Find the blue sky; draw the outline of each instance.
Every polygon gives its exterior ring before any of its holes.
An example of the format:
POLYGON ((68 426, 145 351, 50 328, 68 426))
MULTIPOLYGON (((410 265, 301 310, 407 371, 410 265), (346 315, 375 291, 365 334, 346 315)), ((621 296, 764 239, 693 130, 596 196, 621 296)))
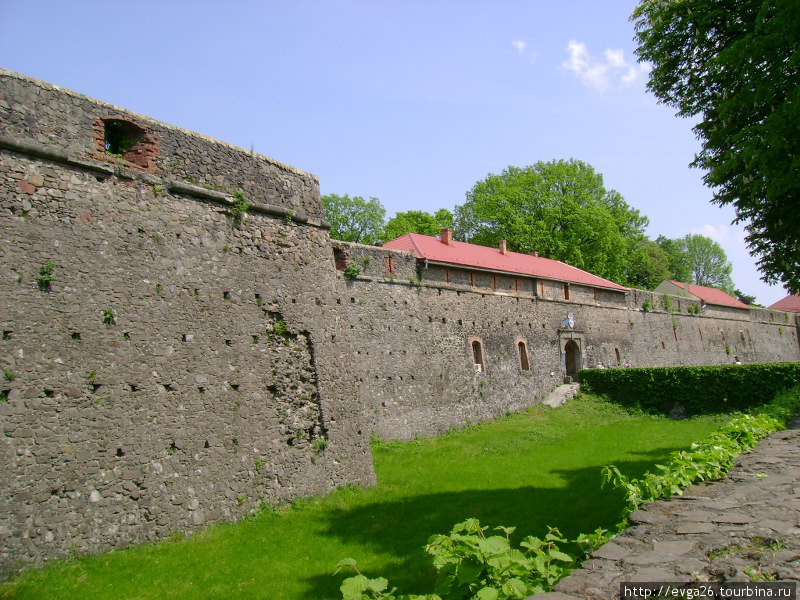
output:
POLYGON ((581 159, 603 174, 606 187, 614 189, 650 219, 649 237, 702 233, 720 242, 734 266, 735 285, 767 306, 787 295, 781 287, 764 285, 744 244, 742 228, 732 226, 733 210, 712 205, 700 171, 687 167, 700 147, 687 120, 680 119, 645 91, 646 69, 635 62, 632 24, 627 19, 637 2, 622 0, 435 1, 395 0, 301 0, 277 2, 140 1, 130 2, 0 0, 0 65, 121 107, 241 146, 318 175, 322 192, 380 198, 389 216, 400 210, 454 208, 475 182, 510 165, 521 166, 556 159, 581 159))

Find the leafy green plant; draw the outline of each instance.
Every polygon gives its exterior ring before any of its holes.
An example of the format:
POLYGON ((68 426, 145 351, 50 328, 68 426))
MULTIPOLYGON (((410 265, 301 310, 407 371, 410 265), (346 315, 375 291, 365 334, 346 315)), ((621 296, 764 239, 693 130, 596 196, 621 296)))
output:
POLYGON ((343 600, 395 600, 394 592, 396 588, 388 591, 388 580, 381 577, 373 579, 369 579, 360 572, 354 559, 349 558, 339 561, 333 574, 335 575, 344 569, 350 569, 357 574, 344 580, 340 588, 343 600))
POLYGON ((652 309, 651 303, 649 299, 645 299, 643 302, 642 307, 643 312, 647 313, 651 311, 652 309))
POLYGON ((97 375, 96 370, 92 370, 88 373, 87 377, 87 381, 90 383, 94 383, 97 379, 97 375))
POLYGON ((275 322, 273 329, 273 334, 280 336, 284 336, 288 334, 289 330, 287 325, 285 321, 280 319, 275 322))
POLYGON ((110 308, 104 308, 102 314, 102 319, 104 324, 108 325, 112 325, 116 323, 116 314, 114 310, 110 308))
MULTIPOLYGON (((520 599, 548 590, 569 571, 576 558, 560 549, 559 544, 568 543, 557 528, 549 527, 543 539, 527 535, 520 543, 518 548, 513 547, 510 539, 516 527, 499 526, 492 529, 503 535, 490 535, 488 527, 483 527, 477 519, 470 518, 453 526, 449 535, 438 534, 431 536, 424 550, 432 557, 437 574, 434 593, 424 596, 412 596, 408 598, 429 598, 496 600, 520 599)), ((346 567, 354 569, 358 575, 345 580, 340 588, 345 600, 361 600, 371 598, 394 599, 395 588, 387 592, 388 582, 385 578, 370 579, 359 572, 353 559, 345 559, 338 564, 336 572, 346 567)), ((581 539, 596 543, 605 532, 598 531, 581 539)))
POLYGON ((681 451, 673 453, 667 465, 655 465, 658 473, 646 472, 641 479, 631 479, 622 474, 616 466, 608 465, 602 468, 603 486, 610 484, 624 493, 626 504, 623 514, 623 519, 642 504, 649 503, 661 497, 669 497, 682 494, 683 490, 695 482, 722 479, 733 465, 735 459, 740 453, 748 451, 769 434, 782 428, 783 424, 767 414, 762 413, 757 415, 741 415, 734 418, 699 444, 693 444, 689 451, 681 451))
POLYGON ((328 447, 329 443, 328 439, 324 438, 317 438, 312 442, 311 447, 315 452, 320 453, 324 451, 328 447))
POLYGON ((344 277, 351 281, 355 280, 360 274, 360 269, 355 263, 351 262, 347 264, 347 265, 343 272, 344 277))
POLYGON ((242 190, 236 190, 233 194, 235 201, 230 205, 229 212, 234 219, 234 220, 239 221, 243 218, 244 214, 249 210, 250 206, 242 190))
POLYGON ((4 377, 5 381, 10 383, 11 382, 15 379, 17 375, 16 374, 13 370, 9 369, 4 369, 4 377))
POLYGON ((49 291, 51 287, 51 283, 56 280, 55 271, 57 267, 56 263, 52 261, 47 261, 40 269, 39 273, 36 280, 38 288, 43 291, 49 291))
POLYGON ((664 310, 667 312, 672 312, 673 308, 673 302, 671 296, 667 295, 664 295, 662 301, 664 310))
POLYGON ((163 289, 163 285, 159 282, 157 282, 155 286, 155 292, 160 295, 162 293, 163 289))

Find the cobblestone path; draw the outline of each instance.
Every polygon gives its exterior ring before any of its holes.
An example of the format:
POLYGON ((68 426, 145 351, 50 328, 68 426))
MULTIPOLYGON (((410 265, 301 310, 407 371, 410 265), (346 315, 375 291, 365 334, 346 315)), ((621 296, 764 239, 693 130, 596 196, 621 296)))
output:
POLYGON ((619 583, 626 581, 740 581, 779 580, 800 581, 800 417, 784 431, 773 434, 748 454, 740 455, 725 481, 695 484, 682 495, 643 506, 629 517, 631 526, 597 551, 577 570, 558 584, 555 592, 537 595, 535 600, 554 600, 572 598, 619 598, 619 583))

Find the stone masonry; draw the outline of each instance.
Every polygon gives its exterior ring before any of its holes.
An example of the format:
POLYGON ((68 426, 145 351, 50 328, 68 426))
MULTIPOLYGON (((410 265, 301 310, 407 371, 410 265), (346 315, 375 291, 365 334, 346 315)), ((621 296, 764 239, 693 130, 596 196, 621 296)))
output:
POLYGON ((337 282, 326 225, 322 221, 316 179, 300 171, 4 71, 0 76, 0 329, 0 365, 4 369, 0 401, 0 571, 7 574, 28 563, 150 540, 247 515, 260 505, 328 491, 341 484, 374 482, 369 446, 370 424, 356 396, 354 368, 349 360, 350 336, 339 315, 337 282), (135 122, 159 140, 160 153, 150 171, 123 158, 99 156, 92 134, 96 120, 109 115, 135 122), (239 189, 252 207, 240 218, 232 210, 239 189))

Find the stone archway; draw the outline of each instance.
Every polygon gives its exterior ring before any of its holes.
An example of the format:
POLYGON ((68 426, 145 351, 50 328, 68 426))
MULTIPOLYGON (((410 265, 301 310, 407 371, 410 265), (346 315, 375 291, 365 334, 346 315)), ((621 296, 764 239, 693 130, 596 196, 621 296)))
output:
POLYGON ((564 346, 565 358, 565 365, 566 375, 576 381, 578 372, 582 367, 581 352, 578 344, 573 340, 568 340, 564 346))

